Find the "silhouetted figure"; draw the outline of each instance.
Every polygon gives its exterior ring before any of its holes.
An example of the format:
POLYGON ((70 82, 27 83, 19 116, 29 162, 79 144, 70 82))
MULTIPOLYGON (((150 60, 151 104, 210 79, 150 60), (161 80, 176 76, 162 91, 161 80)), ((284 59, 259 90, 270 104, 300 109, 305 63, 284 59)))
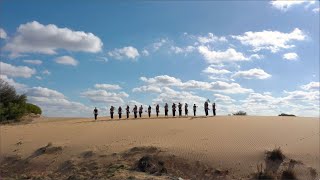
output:
POLYGON ((122 109, 120 105, 118 109, 119 119, 121 119, 122 111, 122 109))
POLYGON ((151 113, 151 106, 149 104, 148 111, 148 115, 150 119, 151 113))
POLYGON ((127 104, 126 110, 127 120, 129 118, 130 110, 129 106, 127 104))
POLYGON ((142 104, 139 108, 139 117, 141 118, 143 111, 143 109, 142 104))
POLYGON ((205 115, 208 116, 208 114, 209 106, 207 100, 204 104, 205 115))
POLYGON ((176 104, 174 102, 172 106, 172 112, 174 118, 175 116, 176 108, 176 104))
POLYGON ((193 107, 194 116, 196 116, 196 109, 197 107, 195 103, 193 107))
POLYGON ((113 119, 114 109, 113 105, 112 107, 111 105, 110 112, 111 119, 113 119))
POLYGON ((95 107, 93 111, 94 117, 96 121, 97 119, 98 113, 98 109, 95 107))
POLYGON ((185 116, 188 116, 188 105, 189 104, 185 103, 185 116))
POLYGON ((156 107, 156 114, 158 118, 159 111, 160 113, 159 108, 159 104, 157 104, 156 107))
POLYGON ((216 116, 216 107, 215 103, 212 104, 213 116, 216 116))
POLYGON ((165 111, 165 116, 168 116, 168 104, 166 103, 164 107, 165 111))
POLYGON ((138 110, 137 106, 135 105, 133 109, 134 114, 134 118, 137 118, 137 114, 138 110))
POLYGON ((179 113, 179 117, 183 116, 182 115, 182 105, 179 101, 178 107, 179 113))

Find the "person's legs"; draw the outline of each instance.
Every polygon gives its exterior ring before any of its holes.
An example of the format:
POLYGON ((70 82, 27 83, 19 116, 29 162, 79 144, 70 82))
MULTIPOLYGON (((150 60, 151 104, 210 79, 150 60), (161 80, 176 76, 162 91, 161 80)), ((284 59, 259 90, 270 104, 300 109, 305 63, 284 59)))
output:
POLYGON ((194 116, 196 116, 196 111, 194 111, 194 116))
POLYGON ((93 115, 95 116, 95 120, 97 120, 97 114, 93 115))

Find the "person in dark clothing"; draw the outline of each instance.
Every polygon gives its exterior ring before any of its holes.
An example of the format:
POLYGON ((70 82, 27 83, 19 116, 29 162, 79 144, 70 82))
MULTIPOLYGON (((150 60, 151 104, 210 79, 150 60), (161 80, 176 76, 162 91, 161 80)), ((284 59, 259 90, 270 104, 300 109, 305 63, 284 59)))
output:
POLYGON ((129 118, 130 110, 129 105, 127 105, 126 110, 127 120, 129 118))
POLYGON ((143 109, 142 104, 139 109, 139 117, 141 118, 143 111, 143 109))
POLYGON ((158 118, 159 111, 160 113, 159 108, 159 104, 157 104, 156 107, 156 114, 158 118))
POLYGON ((122 109, 120 105, 118 109, 119 119, 121 119, 122 109))
POLYGON ((148 111, 148 115, 150 119, 151 113, 151 106, 149 104, 148 111))
POLYGON ((168 116, 168 104, 166 103, 164 107, 165 111, 165 116, 168 116))
POLYGON ((113 105, 112 107, 111 105, 110 112, 111 119, 113 119, 114 109, 113 105))
POLYGON ((134 114, 134 118, 137 118, 137 114, 138 110, 137 106, 135 105, 133 109, 134 114))
POLYGON ((197 107, 195 103, 193 107, 194 116, 196 116, 196 109, 197 107))
POLYGON ((204 104, 205 115, 208 116, 208 112, 209 108, 208 105, 209 107, 207 100, 204 104))
POLYGON ((189 104, 185 103, 185 116, 188 116, 188 105, 189 104))
POLYGON ((93 112, 95 120, 97 120, 98 113, 98 109, 95 107, 93 112))
POLYGON ((179 113, 179 117, 183 116, 182 115, 182 105, 179 101, 178 107, 179 113))
POLYGON ((212 104, 213 116, 216 116, 216 107, 215 103, 212 104))
POLYGON ((172 106, 172 112, 174 118, 175 116, 176 108, 176 104, 174 102, 172 106))

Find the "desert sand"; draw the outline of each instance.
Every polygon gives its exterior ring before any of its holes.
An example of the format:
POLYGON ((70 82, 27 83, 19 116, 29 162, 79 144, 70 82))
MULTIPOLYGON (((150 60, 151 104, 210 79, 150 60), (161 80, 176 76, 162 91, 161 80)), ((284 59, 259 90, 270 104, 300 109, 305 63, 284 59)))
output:
POLYGON ((82 179, 172 179, 176 178, 191 179, 252 179, 253 173, 257 173, 257 165, 262 164, 265 170, 265 161, 266 151, 280 147, 286 157, 278 170, 285 169, 290 162, 299 162, 294 171, 300 179, 314 179, 320 171, 319 142, 319 118, 289 117, 237 116, 219 116, 212 117, 154 118, 144 117, 140 119, 116 119, 112 120, 108 117, 99 117, 96 122, 91 118, 42 118, 27 124, 7 125, 1 125, 0 129, 1 137, 1 176, 7 178, 41 178, 82 179), (157 173, 142 174, 134 168, 143 155, 155 157, 166 170, 161 173, 158 166, 157 173), (87 174, 70 174, 76 167, 80 168, 78 172, 86 170, 87 174), (105 168, 109 174, 104 174, 104 170, 99 170, 105 168), (59 173, 54 175, 49 173, 59 173))

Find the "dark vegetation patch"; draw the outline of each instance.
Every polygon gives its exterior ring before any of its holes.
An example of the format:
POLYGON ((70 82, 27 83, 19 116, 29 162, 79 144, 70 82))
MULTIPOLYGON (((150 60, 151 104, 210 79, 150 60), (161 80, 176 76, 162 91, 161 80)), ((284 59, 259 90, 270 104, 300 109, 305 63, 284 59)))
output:
POLYGON ((297 115, 291 114, 282 113, 277 116, 290 116, 295 117, 297 115))

